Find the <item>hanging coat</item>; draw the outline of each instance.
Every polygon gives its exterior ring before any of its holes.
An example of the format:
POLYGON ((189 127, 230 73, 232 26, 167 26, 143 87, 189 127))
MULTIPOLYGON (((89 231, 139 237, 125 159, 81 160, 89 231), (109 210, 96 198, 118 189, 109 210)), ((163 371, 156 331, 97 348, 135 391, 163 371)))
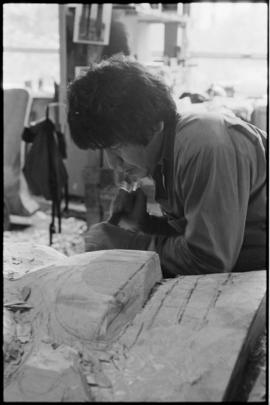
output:
POLYGON ((62 158, 65 157, 65 150, 63 146, 63 137, 56 133, 54 123, 49 119, 47 118, 42 121, 29 128, 25 129, 23 136, 23 139, 27 142, 32 142, 32 145, 26 157, 23 171, 29 187, 31 191, 34 195, 41 196, 48 200, 55 201, 60 201, 62 197, 64 188, 67 183, 68 177, 65 165, 62 158))

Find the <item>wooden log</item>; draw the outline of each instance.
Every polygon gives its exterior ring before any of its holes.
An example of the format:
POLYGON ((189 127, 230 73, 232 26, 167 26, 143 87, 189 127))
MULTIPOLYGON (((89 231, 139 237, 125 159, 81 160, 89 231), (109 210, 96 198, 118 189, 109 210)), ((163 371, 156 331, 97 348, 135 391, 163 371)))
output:
POLYGON ((266 275, 264 270, 254 272, 181 277, 165 281, 154 293, 142 312, 136 316, 131 325, 125 329, 111 351, 111 361, 103 364, 103 371, 112 386, 109 396, 104 396, 104 390, 96 390, 95 396, 98 400, 145 402, 215 402, 237 400, 234 396, 236 384, 241 384, 241 374, 244 370, 247 355, 265 326, 265 305, 266 275))
POLYGON ((152 252, 113 250, 86 253, 59 260, 37 268, 14 280, 4 279, 5 308, 10 309, 5 323, 11 333, 5 333, 7 340, 5 348, 4 387, 4 397, 6 402, 15 401, 31 402, 52 401, 88 401, 93 399, 86 376, 91 374, 85 364, 94 369, 98 380, 104 383, 106 379, 95 365, 93 351, 105 349, 121 330, 141 309, 147 300, 151 289, 161 278, 158 255, 152 252))

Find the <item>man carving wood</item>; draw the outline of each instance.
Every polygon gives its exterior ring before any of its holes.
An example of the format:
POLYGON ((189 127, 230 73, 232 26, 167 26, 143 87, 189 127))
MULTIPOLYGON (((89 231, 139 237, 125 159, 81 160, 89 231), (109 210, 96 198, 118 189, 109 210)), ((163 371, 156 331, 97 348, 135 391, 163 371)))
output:
POLYGON ((114 57, 95 65, 91 66, 85 76, 77 79, 70 85, 68 94, 69 108, 68 119, 72 138, 79 147, 85 149, 105 149, 109 163, 114 169, 124 173, 132 182, 149 175, 154 179, 156 190, 155 200, 161 205, 164 215, 161 219, 148 214, 142 189, 133 193, 135 214, 130 211, 127 222, 133 222, 132 229, 127 229, 126 220, 118 223, 102 222, 91 227, 86 238, 86 250, 117 249, 153 250, 159 254, 164 277, 180 275, 200 274, 263 269, 266 265, 266 161, 265 154, 266 136, 265 132, 238 118, 215 113, 178 114, 173 100, 166 85, 139 64, 122 57, 114 57))

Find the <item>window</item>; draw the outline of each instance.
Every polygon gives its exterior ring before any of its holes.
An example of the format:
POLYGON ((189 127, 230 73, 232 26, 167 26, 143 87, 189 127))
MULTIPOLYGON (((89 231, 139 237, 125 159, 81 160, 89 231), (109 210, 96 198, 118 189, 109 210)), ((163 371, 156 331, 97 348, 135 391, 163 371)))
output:
POLYGON ((54 89, 53 85, 54 81, 59 83, 60 73, 59 48, 58 4, 20 3, 7 3, 3 5, 3 43, 4 47, 3 62, 3 87, 31 87, 34 91, 36 90, 53 93, 54 89))

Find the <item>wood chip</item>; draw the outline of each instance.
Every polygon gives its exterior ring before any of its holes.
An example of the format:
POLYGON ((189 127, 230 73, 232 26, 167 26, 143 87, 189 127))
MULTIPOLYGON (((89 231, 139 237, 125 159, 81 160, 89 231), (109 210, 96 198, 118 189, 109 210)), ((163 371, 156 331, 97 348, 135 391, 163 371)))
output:
POLYGON ((13 302, 5 303, 4 306, 5 307, 10 310, 28 310, 33 308, 33 306, 28 304, 23 301, 24 302, 18 301, 20 302, 13 302))
POLYGON ((89 385, 93 385, 96 386, 97 384, 95 378, 96 377, 92 374, 88 374, 86 377, 87 382, 89 385))
POLYGON ((97 372, 99 373, 95 374, 95 380, 97 385, 101 388, 111 388, 112 386, 112 384, 109 378, 102 372, 97 372))
POLYGON ((30 323, 27 323, 23 324, 17 324, 16 329, 17 339, 22 343, 26 343, 30 341, 31 337, 31 325, 30 323))

